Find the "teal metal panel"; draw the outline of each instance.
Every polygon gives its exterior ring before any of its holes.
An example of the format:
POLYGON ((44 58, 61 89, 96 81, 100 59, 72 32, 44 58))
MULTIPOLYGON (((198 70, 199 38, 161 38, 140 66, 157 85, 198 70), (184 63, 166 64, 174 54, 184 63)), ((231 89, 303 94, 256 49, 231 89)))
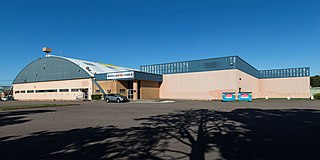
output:
POLYGON ((235 69, 235 56, 232 56, 228 57, 214 58, 198 60, 186 61, 168 63, 160 64, 148 65, 142 66, 140 67, 140 71, 149 73, 158 74, 170 74, 181 73, 194 72, 209 71, 218 70, 235 69))
POLYGON ((257 78, 259 78, 259 71, 251 65, 239 57, 237 56, 236 55, 235 68, 248 74, 257 78))
POLYGON ((309 77, 310 75, 310 68, 308 67, 302 67, 298 68, 292 68, 278 69, 264 70, 260 70, 259 73, 261 75, 259 75, 261 79, 268 78, 280 78, 297 77, 309 77))
POLYGON ((86 78, 90 78, 91 76, 84 70, 81 67, 74 63, 70 61, 63 58, 57 57, 44 57, 46 58, 41 58, 35 61, 34 61, 25 67, 17 76, 13 82, 15 84, 21 83, 38 82, 44 81, 63 80, 77 79, 86 78))
MULTIPOLYGON (((134 73, 134 77, 132 78, 122 79, 124 78, 119 78, 119 80, 144 80, 149 81, 162 82, 163 80, 163 79, 162 75, 149 73, 141 72, 137 71, 133 71, 134 73)), ((96 80, 99 81, 103 80, 107 80, 107 77, 108 73, 104 73, 102 74, 96 74, 94 75, 96 80)), ((120 71, 119 73, 121 73, 120 71)))
POLYGON ((140 66, 140 71, 143 72, 157 74, 172 74, 181 73, 194 72, 211 71, 220 70, 237 69, 257 78, 274 78, 297 77, 303 77, 310 76, 310 67, 294 68, 284 69, 262 70, 258 70, 244 60, 237 56, 230 56, 228 57, 214 58, 198 60, 186 61, 168 63, 148 65, 140 66))

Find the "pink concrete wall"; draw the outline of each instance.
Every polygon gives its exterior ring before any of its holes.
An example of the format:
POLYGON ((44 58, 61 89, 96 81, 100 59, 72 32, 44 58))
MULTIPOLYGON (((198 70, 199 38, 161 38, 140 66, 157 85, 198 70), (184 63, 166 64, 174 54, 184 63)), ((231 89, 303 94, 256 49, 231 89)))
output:
POLYGON ((309 98, 310 96, 310 78, 308 77, 295 77, 293 78, 280 78, 264 79, 260 79, 259 87, 260 93, 260 97, 263 98, 267 97, 272 98, 285 98, 289 97, 294 98, 309 98))
POLYGON ((58 81, 40 82, 34 83, 14 84, 13 87, 13 95, 16 100, 23 101, 42 101, 63 100, 76 100, 77 97, 82 96, 83 93, 79 91, 80 92, 71 92, 71 88, 72 89, 88 88, 88 98, 91 99, 92 91, 93 84, 91 79, 79 79, 77 80, 68 80, 58 81), (47 90, 50 89, 69 89, 69 92, 62 92, 32 93, 28 93, 27 94, 27 90, 47 90), (14 93, 17 91, 22 91, 23 89, 26 93, 14 93))
POLYGON ((169 99, 184 99, 207 100, 217 100, 222 98, 221 96, 222 92, 230 91, 238 93, 240 87, 242 92, 252 92, 253 98, 264 98, 267 96, 270 98, 285 98, 289 97, 294 98, 310 98, 310 88, 309 90, 310 82, 309 77, 282 78, 264 79, 258 79, 248 74, 238 70, 233 70, 212 71, 202 72, 187 73, 175 74, 171 74, 163 75, 163 82, 160 87, 160 98, 169 99))
POLYGON ((160 87, 160 98, 173 99, 191 99, 206 100, 221 99, 221 93, 225 91, 231 91, 236 92, 238 87, 237 86, 237 70, 225 70, 221 71, 216 71, 200 72, 177 74, 171 74, 163 75, 163 82, 160 87))

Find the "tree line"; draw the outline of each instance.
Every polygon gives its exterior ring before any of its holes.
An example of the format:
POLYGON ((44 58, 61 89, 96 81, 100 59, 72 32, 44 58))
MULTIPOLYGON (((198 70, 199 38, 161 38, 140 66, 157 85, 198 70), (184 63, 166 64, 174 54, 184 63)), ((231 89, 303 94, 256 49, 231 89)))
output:
POLYGON ((318 75, 310 77, 310 83, 311 87, 320 87, 320 76, 318 75))

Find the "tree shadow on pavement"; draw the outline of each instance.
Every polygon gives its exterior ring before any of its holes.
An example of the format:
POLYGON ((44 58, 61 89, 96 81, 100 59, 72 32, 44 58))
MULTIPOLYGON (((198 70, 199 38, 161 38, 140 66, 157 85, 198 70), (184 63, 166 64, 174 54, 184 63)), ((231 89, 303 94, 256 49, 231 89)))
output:
POLYGON ((0 112, 0 127, 9 125, 13 125, 23 123, 30 121, 30 119, 26 119, 27 117, 27 115, 34 114, 44 113, 49 112, 55 112, 55 110, 29 110, 27 111, 12 111, 0 112))
POLYGON ((0 139, 0 159, 195 159, 199 160, 204 159, 313 159, 319 159, 320 141, 319 131, 320 113, 318 110, 295 109, 279 110, 238 109, 230 112, 221 112, 210 110, 185 110, 173 112, 168 114, 135 119, 140 122, 140 126, 127 128, 119 128, 115 126, 99 127, 93 127, 63 131, 46 131, 34 133, 22 138, 12 139, 8 138, 0 139), (209 157, 206 155, 212 152, 218 152, 220 157, 209 157))
POLYGON ((217 139, 215 142, 220 150, 223 157, 227 159, 320 159, 320 110, 296 109, 272 110, 250 109, 238 109, 228 113, 222 113, 222 115, 230 119, 245 125, 245 129, 250 130, 243 137, 239 138, 233 134, 215 138, 217 139))

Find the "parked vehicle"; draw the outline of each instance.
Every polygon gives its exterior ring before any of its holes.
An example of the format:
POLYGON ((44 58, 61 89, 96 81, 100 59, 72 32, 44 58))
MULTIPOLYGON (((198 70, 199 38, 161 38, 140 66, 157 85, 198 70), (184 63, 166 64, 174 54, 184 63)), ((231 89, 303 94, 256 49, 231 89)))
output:
POLYGON ((105 100, 107 103, 111 102, 115 102, 119 103, 122 102, 126 102, 130 100, 126 99, 128 98, 119 94, 106 94, 105 96, 105 100))
POLYGON ((14 101, 14 97, 13 99, 12 95, 8 95, 8 96, 1 98, 0 99, 2 101, 14 101))

